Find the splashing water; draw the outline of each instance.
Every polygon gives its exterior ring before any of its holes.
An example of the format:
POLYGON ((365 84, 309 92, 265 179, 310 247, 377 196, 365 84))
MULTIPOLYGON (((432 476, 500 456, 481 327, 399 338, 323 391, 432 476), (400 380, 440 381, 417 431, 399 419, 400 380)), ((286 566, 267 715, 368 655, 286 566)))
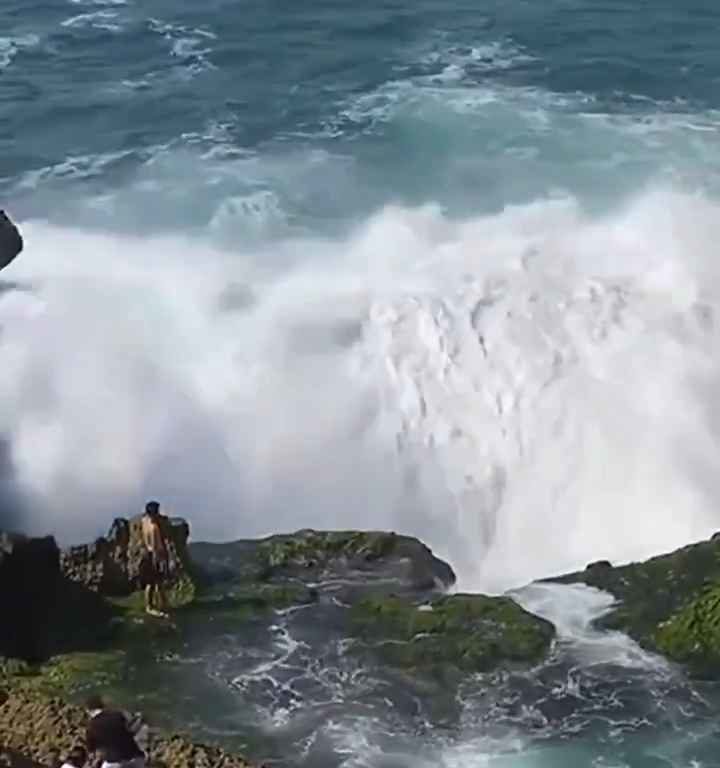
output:
POLYGON ((501 589, 603 556, 636 558, 709 533, 716 527, 717 428, 712 397, 718 370, 715 322, 719 283, 712 249, 720 234, 717 205, 705 198, 657 188, 604 218, 586 215, 573 200, 542 201, 474 219, 453 221, 434 209, 387 208, 345 239, 285 240, 267 250, 232 252, 174 238, 136 239, 94 235, 31 222, 24 227, 30 256, 8 270, 8 277, 33 288, 5 295, 0 307, 4 330, 3 429, 12 436, 19 481, 39 499, 37 528, 54 514, 58 532, 78 536, 106 502, 115 512, 141 502, 139 492, 160 495, 186 508, 204 510, 196 521, 196 536, 228 536, 309 525, 398 527, 424 536, 457 566, 465 586, 501 589))

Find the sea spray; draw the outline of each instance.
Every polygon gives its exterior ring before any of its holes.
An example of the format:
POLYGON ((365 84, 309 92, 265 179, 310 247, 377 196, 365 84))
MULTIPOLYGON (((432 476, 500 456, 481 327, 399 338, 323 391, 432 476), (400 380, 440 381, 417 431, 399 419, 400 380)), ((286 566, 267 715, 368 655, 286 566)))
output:
POLYGON ((572 200, 541 201, 473 219, 451 220, 436 209, 387 208, 342 239, 296 239, 235 253, 186 237, 134 238, 25 223, 30 254, 7 272, 24 287, 4 295, 0 312, 5 331, 2 427, 12 442, 18 481, 36 501, 29 525, 71 538, 103 526, 102 518, 136 508, 148 492, 197 517, 197 536, 224 537, 309 526, 399 528, 422 536, 455 564, 464 585, 493 591, 607 556, 618 560, 644 556, 708 534, 716 527, 717 427, 712 395, 719 368, 714 316, 720 287, 713 253, 720 231, 717 205, 707 198, 659 187, 605 216, 588 215, 572 200))

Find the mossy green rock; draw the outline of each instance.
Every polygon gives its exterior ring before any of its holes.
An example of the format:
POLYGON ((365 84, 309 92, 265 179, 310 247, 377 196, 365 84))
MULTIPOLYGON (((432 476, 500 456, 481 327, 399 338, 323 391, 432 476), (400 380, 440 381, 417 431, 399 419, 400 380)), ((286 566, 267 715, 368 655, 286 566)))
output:
POLYGON ((404 588, 422 591, 449 587, 455 582, 455 575, 449 565, 435 556, 430 549, 417 539, 390 532, 366 531, 318 531, 307 529, 288 534, 276 535, 260 540, 243 540, 222 544, 194 543, 189 546, 190 556, 207 583, 246 583, 254 581, 312 581, 345 576, 349 573, 362 574, 368 583, 374 581, 395 582, 394 589, 404 588))
POLYGON ((711 674, 716 676, 720 671, 720 585, 708 589, 704 594, 692 601, 666 621, 659 624, 653 638, 657 649, 670 658, 688 664, 692 670, 698 674, 711 674))
POLYGON ((352 558, 360 557, 370 562, 391 554, 401 539, 396 534, 380 532, 321 532, 309 530, 286 536, 275 536, 261 545, 260 555, 270 569, 294 566, 313 567, 339 557, 352 558))
POLYGON ((36 670, 35 674, 30 679, 32 687, 49 693, 61 695, 71 693, 80 688, 91 690, 110 690, 122 677, 126 662, 126 656, 124 652, 117 650, 112 651, 77 653, 54 658, 36 670))
POLYGON ((41 665, 28 665, 21 662, 12 662, 0 666, 0 685, 9 691, 23 691, 29 694, 57 696, 68 696, 88 692, 101 692, 104 696, 113 691, 123 678, 127 664, 126 654, 120 651, 108 651, 104 652, 82 652, 56 657, 41 665))
POLYGON ((611 593, 618 601, 617 605, 599 621, 601 627, 623 630, 646 648, 662 653, 672 660, 688 664, 692 670, 700 674, 720 672, 720 538, 714 537, 710 540, 688 546, 671 553, 652 558, 647 561, 616 567, 607 562, 594 563, 583 571, 553 579, 562 583, 584 583, 611 593))
POLYGON ((531 663, 540 660, 548 650, 555 634, 552 624, 527 612, 510 598, 475 595, 455 595, 441 598, 430 603, 420 605, 395 597, 367 600, 353 607, 351 613, 355 631, 385 661, 402 668, 431 673, 452 668, 466 672, 486 672, 504 663, 515 662, 531 663))
POLYGON ((33 674, 33 668, 28 662, 18 659, 0 657, 0 681, 7 681, 10 679, 24 677, 33 674))
POLYGON ((243 620, 275 610, 280 610, 295 605, 307 605, 317 600, 317 593, 301 584, 273 584, 261 582, 249 582, 238 586, 229 592, 207 593, 201 595, 179 615, 183 617, 192 618, 198 614, 207 613, 220 618, 236 617, 243 620))

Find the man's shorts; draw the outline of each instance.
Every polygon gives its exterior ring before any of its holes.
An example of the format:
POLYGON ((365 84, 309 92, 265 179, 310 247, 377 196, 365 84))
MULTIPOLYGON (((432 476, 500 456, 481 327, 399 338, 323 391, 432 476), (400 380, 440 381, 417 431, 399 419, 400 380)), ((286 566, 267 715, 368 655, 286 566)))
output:
POLYGON ((142 587, 152 586, 156 586, 163 581, 165 574, 165 570, 164 563, 156 557, 153 553, 148 551, 142 558, 139 569, 139 579, 142 587))

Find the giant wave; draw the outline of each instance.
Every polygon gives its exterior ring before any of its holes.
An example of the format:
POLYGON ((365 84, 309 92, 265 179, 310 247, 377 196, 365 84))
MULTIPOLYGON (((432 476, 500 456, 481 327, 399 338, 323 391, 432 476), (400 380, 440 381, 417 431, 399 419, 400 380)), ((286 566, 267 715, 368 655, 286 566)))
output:
POLYGON ((197 536, 221 538, 313 525, 395 528, 421 535, 456 565, 464 586, 498 591, 602 556, 624 560, 644 556, 708 534, 717 527, 718 421, 714 394, 720 372, 715 318, 720 284, 714 248, 720 236, 718 205, 702 195, 656 186, 604 216, 586 213, 574 199, 548 199, 465 220, 450 219, 436 207, 387 207, 343 238, 298 238, 234 250, 193 238, 120 236, 25 221, 27 255, 6 273, 20 285, 0 299, 3 371, 0 426, 11 443, 17 484, 33 502, 26 525, 37 532, 52 529, 65 540, 100 531, 108 514, 125 514, 151 493, 194 520, 197 536))

